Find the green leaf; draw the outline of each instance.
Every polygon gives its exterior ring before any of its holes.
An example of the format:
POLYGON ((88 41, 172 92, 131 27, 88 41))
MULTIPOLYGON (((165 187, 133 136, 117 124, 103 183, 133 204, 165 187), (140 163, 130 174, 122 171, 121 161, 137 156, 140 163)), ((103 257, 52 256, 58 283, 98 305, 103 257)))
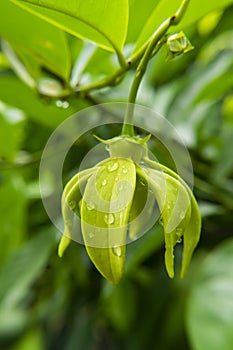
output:
POLYGON ((0 179, 0 199, 1 197, 0 206, 1 219, 0 222, 0 245, 1 249, 0 260, 0 267, 12 252, 21 244, 25 237, 26 225, 25 219, 26 215, 26 206, 25 189, 25 185, 21 177, 16 174, 12 175, 2 172, 0 179))
POLYGON ((11 348, 11 350, 40 350, 45 347, 44 346, 43 336, 41 328, 38 325, 38 328, 29 329, 29 331, 23 333, 22 337, 14 343, 14 344, 11 348))
POLYGON ((144 2, 140 0, 129 0, 129 21, 127 37, 127 43, 135 43, 143 27, 149 18, 155 7, 157 5, 160 0, 147 0, 146 5, 146 7, 144 2))
MULTIPOLYGON (((145 25, 140 35, 136 44, 136 51, 140 48, 159 26, 165 19, 173 15, 178 9, 181 3, 181 0, 175 0, 171 2, 170 0, 161 0, 158 4, 145 25)), ((178 31, 187 27, 193 23, 197 21, 202 17, 212 11, 223 8, 227 6, 232 3, 232 0, 222 0, 224 1, 217 0, 209 1, 195 0, 190 2, 188 8, 182 20, 178 26, 174 27, 173 31, 178 31)))
POLYGON ((232 323, 233 325, 233 268, 233 239, 228 239, 219 246, 200 264, 196 271, 194 279, 188 300, 187 309, 187 328, 192 349, 195 350, 209 349, 216 350, 231 350, 233 342, 232 323))
POLYGON ((134 322, 137 310, 137 294, 133 284, 129 280, 125 279, 119 285, 115 286, 107 284, 103 290, 102 298, 101 298, 103 305, 105 314, 110 323, 111 323, 118 332, 126 335, 130 330, 134 322))
POLYGON ((42 273, 50 253, 51 249, 56 243, 54 232, 48 232, 48 231, 39 234, 26 243, 19 249, 11 255, 3 267, 0 271, 0 306, 3 301, 6 303, 10 301, 15 304, 30 291, 28 290, 32 284, 38 277, 42 273))
POLYGON ((111 158, 101 166, 96 175, 93 175, 89 180, 85 190, 81 208, 82 232, 88 255, 102 275, 113 284, 117 284, 121 278, 124 270, 125 260, 127 223, 128 225, 129 214, 132 203, 136 182, 136 173, 134 164, 130 159, 116 158, 111 158))
POLYGON ((13 161, 18 150, 21 142, 23 138, 23 133, 25 122, 25 116, 22 111, 15 108, 8 107, 8 106, 0 102, 0 159, 9 161, 13 161))
POLYGON ((9 105, 14 106, 24 111, 27 116, 31 119, 35 120, 41 124, 48 126, 53 128, 59 125, 63 120, 79 110, 85 108, 88 104, 81 100, 76 97, 69 100, 70 107, 66 109, 56 107, 56 101, 52 101, 49 103, 41 98, 33 91, 16 77, 11 75, 12 76, 0 76, 0 99, 4 102, 9 105))
POLYGON ((0 23, 0 36, 1 36, 12 44, 17 46, 30 55, 42 65, 63 78, 67 80, 70 72, 70 60, 67 43, 65 35, 61 30, 23 10, 8 0, 1 0, 0 23), (33 30, 33 36, 32 33, 32 28, 33 30))
POLYGON ((158 226, 153 227, 144 235, 140 239, 133 242, 127 247, 126 273, 134 274, 136 272, 136 274, 141 263, 156 252, 159 248, 160 249, 164 242, 164 235, 161 225, 156 225, 158 226))
POLYGON ((211 82, 207 82, 207 85, 203 87, 204 88, 200 91, 195 100, 194 103, 199 103, 204 100, 212 100, 220 98, 226 94, 226 93, 231 91, 233 85, 232 82, 232 74, 233 68, 229 68, 229 71, 226 72, 210 81, 211 82))
POLYGON ((80 38, 94 42, 103 48, 112 51, 121 51, 126 38, 128 22, 128 0, 115 0, 113 1, 99 0, 95 2, 89 0, 85 1, 79 0, 68 0, 64 2, 63 0, 58 0, 55 2, 52 0, 23 0, 25 1, 12 0, 18 5, 70 33, 80 38))

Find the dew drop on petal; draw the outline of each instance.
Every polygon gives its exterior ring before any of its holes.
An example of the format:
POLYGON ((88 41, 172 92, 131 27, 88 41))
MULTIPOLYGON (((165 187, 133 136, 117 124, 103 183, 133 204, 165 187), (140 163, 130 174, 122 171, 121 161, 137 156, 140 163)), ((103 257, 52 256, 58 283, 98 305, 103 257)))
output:
POLYGON ((107 184, 107 180, 105 178, 102 182, 102 186, 105 186, 107 184))
POLYGON ((177 228, 176 229, 176 241, 177 243, 181 243, 182 242, 182 238, 181 238, 183 231, 184 230, 180 227, 179 227, 177 228))
POLYGON ((122 191, 124 188, 124 187, 123 183, 120 183, 118 187, 118 191, 122 191))
POLYGON ((88 204, 87 202, 87 209, 90 211, 95 209, 95 206, 93 202, 89 202, 88 204))
POLYGON ((89 238, 92 238, 90 239, 94 238, 95 234, 92 232, 89 233, 89 238))
POLYGON ((123 169, 122 171, 125 175, 128 171, 127 169, 123 169))
POLYGON ((105 223, 108 224, 113 224, 114 222, 114 215, 110 213, 111 214, 105 214, 104 219, 105 223))
POLYGON ((142 186, 146 186, 146 184, 145 180, 141 178, 140 181, 140 183, 142 186))
POLYGON ((113 254, 119 257, 121 257, 122 253, 122 251, 121 247, 116 244, 112 247, 113 254))
POLYGON ((76 205, 76 201, 74 200, 70 200, 72 201, 68 201, 70 202, 68 203, 70 208, 73 209, 75 209, 76 205))
POLYGON ((181 236, 183 232, 183 229, 181 227, 177 227, 179 228, 176 228, 176 234, 179 236, 181 236))
POLYGON ((108 171, 111 172, 112 172, 118 169, 118 164, 119 163, 115 162, 112 164, 108 165, 108 171))
POLYGON ((116 183, 119 179, 117 176, 115 179, 116 183))

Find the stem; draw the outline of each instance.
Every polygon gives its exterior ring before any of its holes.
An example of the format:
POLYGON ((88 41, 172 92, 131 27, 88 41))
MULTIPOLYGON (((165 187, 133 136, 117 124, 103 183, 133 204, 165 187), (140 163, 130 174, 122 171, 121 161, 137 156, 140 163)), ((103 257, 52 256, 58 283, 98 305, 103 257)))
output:
POLYGON ((153 55, 157 53, 161 47, 164 41, 160 42, 160 41, 166 33, 169 28, 173 25, 177 25, 183 17, 184 14, 188 6, 190 0, 183 0, 179 8, 175 14, 164 21, 158 28, 154 33, 150 39, 145 51, 139 64, 136 70, 135 78, 134 79, 130 91, 126 113, 122 130, 122 135, 126 135, 132 137, 134 136, 134 131, 133 120, 135 104, 136 99, 140 84, 145 73, 149 62, 153 55))

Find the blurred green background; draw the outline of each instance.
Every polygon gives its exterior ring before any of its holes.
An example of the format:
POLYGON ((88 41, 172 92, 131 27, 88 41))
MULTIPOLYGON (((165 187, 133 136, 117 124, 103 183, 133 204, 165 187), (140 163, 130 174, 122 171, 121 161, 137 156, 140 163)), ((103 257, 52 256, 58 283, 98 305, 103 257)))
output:
MULTIPOLYGON (((161 113, 173 124, 184 139, 191 156, 194 172, 194 192, 200 206, 203 222, 201 241, 193 258, 188 276, 183 281, 176 277, 173 281, 167 277, 164 265, 164 247, 162 227, 156 224, 142 239, 128 245, 126 273, 119 285, 113 286, 103 279, 90 262, 83 246, 73 243, 62 260, 56 255, 60 234, 48 219, 40 197, 38 174, 41 154, 48 138, 53 131, 63 120, 77 111, 96 103, 112 101, 126 101, 134 71, 129 72, 119 85, 81 95, 67 94, 70 72, 75 63, 82 67, 81 82, 88 84, 113 73, 117 65, 114 54, 92 46, 4 0, 0 5, 0 34, 1 38, 0 65, 0 349, 21 350, 36 350, 51 349, 78 350, 121 349, 133 350, 158 349, 233 350, 233 126, 233 5, 206 15, 185 30, 196 50, 165 63, 166 53, 165 48, 152 60, 140 91, 138 102, 161 113)), ((73 146, 64 167, 64 181, 68 180, 78 167, 83 157, 97 142, 89 133, 81 143, 73 146)), ((155 4, 150 0, 146 5, 136 0, 131 2, 135 23, 140 20, 145 22, 155 4)), ((130 50, 140 29, 135 25, 130 28, 126 50, 130 50)), ((116 135, 116 129, 104 127, 101 137, 106 138, 116 135)), ((176 249, 178 265, 181 258, 181 246, 176 249)), ((156 155, 156 148, 152 141, 151 148, 156 155)), ((164 155, 163 163, 170 163, 164 155)))

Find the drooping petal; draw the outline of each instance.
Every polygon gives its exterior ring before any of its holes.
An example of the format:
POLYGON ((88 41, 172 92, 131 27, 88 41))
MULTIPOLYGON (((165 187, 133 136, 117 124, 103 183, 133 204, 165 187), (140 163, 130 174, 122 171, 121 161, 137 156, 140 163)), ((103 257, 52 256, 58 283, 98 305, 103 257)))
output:
POLYGON ((201 218, 200 211, 194 196, 190 188, 180 176, 176 173, 170 169, 163 165, 153 161, 147 158, 144 159, 146 165, 151 168, 159 170, 169 175, 181 183, 186 190, 189 195, 191 204, 191 210, 190 219, 187 223, 183 232, 183 247, 182 266, 180 275, 182 279, 187 272, 190 261, 193 253, 198 243, 200 238, 201 228, 201 218))
POLYGON ((201 217, 199 208, 195 199, 193 195, 191 197, 191 215, 190 220, 185 229, 183 235, 183 251, 182 264, 180 276, 181 278, 185 277, 193 253, 198 243, 200 238, 201 226, 201 217))
POLYGON ((113 284, 118 283, 122 276, 124 270, 125 260, 125 245, 129 214, 134 194, 136 182, 136 172, 134 163, 130 159, 118 158, 111 158, 103 164, 102 164, 96 174, 93 174, 90 178, 85 189, 81 207, 81 216, 82 220, 81 224, 83 236, 88 255, 102 275, 113 284))
POLYGON ((71 241, 72 237, 72 231, 73 223, 75 212, 82 197, 83 192, 88 179, 97 169, 93 168, 91 169, 87 169, 73 176, 69 182, 65 186, 62 197, 62 214, 64 222, 64 232, 58 248, 58 253, 59 257, 62 257, 66 249, 69 245, 71 241))
POLYGON ((153 190, 160 209, 164 227, 165 241, 166 252, 165 253, 165 264, 169 275, 172 279, 174 275, 174 247, 180 240, 185 231, 187 225, 190 219, 191 210, 190 199, 188 192, 180 182, 173 177, 161 171, 153 169, 142 168, 149 185, 153 190))

